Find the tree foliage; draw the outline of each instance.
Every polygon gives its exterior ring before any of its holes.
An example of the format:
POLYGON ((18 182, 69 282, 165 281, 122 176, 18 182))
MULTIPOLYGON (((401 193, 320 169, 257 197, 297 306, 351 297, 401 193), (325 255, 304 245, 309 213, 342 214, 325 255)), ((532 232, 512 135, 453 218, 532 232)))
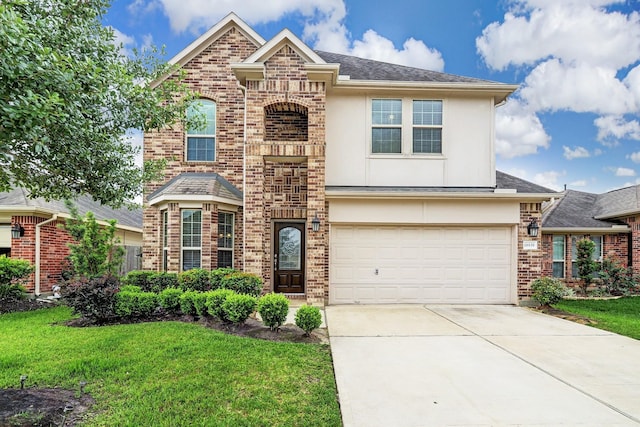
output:
POLYGON ((103 276, 113 276, 117 274, 122 263, 124 254, 123 246, 118 246, 119 239, 116 235, 116 220, 107 221, 108 225, 103 226, 98 223, 93 213, 88 211, 83 219, 75 207, 67 201, 67 207, 71 213, 72 218, 66 221, 64 228, 77 243, 68 244, 71 252, 69 257, 72 264, 74 275, 90 279, 103 276))
POLYGON ((158 59, 156 50, 137 52, 131 57, 124 56, 116 44, 113 30, 102 25, 101 19, 109 6, 108 0, 2 0, 0 4, 0 192, 16 187, 27 188, 32 196, 59 199, 75 198, 79 195, 89 194, 102 203, 117 207, 138 195, 149 173, 158 171, 158 164, 145 164, 147 172, 134 164, 137 151, 124 137, 129 129, 152 130, 172 124, 184 117, 185 105, 194 96, 182 82, 182 75, 158 59), (172 72, 173 78, 158 79, 172 72), (147 82, 161 82, 152 88, 147 82))

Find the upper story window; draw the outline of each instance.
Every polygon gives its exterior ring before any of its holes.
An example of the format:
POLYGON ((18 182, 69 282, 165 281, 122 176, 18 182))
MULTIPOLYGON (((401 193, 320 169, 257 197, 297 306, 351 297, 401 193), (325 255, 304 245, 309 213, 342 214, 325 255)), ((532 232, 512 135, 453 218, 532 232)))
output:
POLYGON ((187 129, 186 142, 186 161, 215 161, 216 135, 216 102, 204 99, 200 99, 193 102, 187 110, 187 118, 192 118, 196 114, 204 114, 204 122, 197 129, 193 128, 187 129))
POLYGON ((443 100, 395 99, 373 99, 371 106, 371 124, 372 128, 371 139, 371 154, 442 154, 443 100))
POLYGON ((413 100, 413 153, 427 153, 431 154, 435 153, 439 154, 442 153, 442 101, 438 100, 413 100))

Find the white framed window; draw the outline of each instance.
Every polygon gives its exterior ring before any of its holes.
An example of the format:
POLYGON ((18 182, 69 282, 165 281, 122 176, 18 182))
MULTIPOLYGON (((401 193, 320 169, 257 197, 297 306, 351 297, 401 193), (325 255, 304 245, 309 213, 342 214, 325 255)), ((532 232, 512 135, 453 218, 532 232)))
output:
POLYGON ((183 209, 181 212, 181 241, 182 263, 182 271, 201 267, 202 225, 202 213, 200 209, 183 209))
POLYGON ((413 99, 409 98, 395 99, 375 99, 371 100, 371 154, 436 155, 443 155, 443 119, 444 101, 435 99, 413 99))
POLYGON ((566 243, 565 235, 553 235, 552 264, 552 273, 553 277, 558 278, 565 278, 565 241, 566 243))
POLYGON ((413 100, 412 110, 413 116, 413 130, 412 153, 442 154, 442 124, 443 106, 441 100, 413 100))
POLYGON ((234 213, 219 212, 218 217, 218 239, 217 266, 218 268, 227 267, 233 267, 233 257, 234 235, 234 213))
MULTIPOLYGON (((599 235, 592 235, 588 238, 595 243, 595 249, 592 258, 595 261, 600 263, 602 262, 603 244, 603 236, 599 235)), ((571 236, 572 264, 572 278, 578 278, 577 257, 577 241, 584 237, 581 236, 571 236)), ((594 274, 594 277, 597 277, 597 274, 594 274)))
POLYGON ((402 153, 402 99, 372 99, 372 120, 371 149, 372 153, 402 153))
POLYGON ((168 239, 168 210, 161 210, 161 231, 162 253, 162 267, 163 271, 168 271, 168 254, 169 250, 168 239))
POLYGON ((204 121, 200 127, 196 128, 188 128, 186 134, 186 151, 185 155, 186 161, 210 162, 215 160, 216 142, 216 102, 204 99, 200 99, 193 101, 187 110, 187 119, 193 118, 197 114, 204 114, 204 121))

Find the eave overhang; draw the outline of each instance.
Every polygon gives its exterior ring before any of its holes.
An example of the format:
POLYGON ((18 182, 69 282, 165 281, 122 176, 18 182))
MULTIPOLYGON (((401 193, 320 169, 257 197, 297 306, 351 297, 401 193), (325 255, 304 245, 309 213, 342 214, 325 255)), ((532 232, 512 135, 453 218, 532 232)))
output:
POLYGON ((541 227, 542 234, 611 234, 630 233, 631 229, 627 226, 621 225, 613 225, 610 227, 545 227, 541 227))
POLYGON ((539 202, 550 200, 555 194, 543 193, 526 193, 506 192, 502 191, 496 192, 492 189, 481 192, 457 191, 435 191, 427 189, 413 189, 410 191, 404 191, 395 189, 381 190, 367 190, 336 188, 327 188, 325 191, 325 196, 327 200, 336 199, 424 199, 441 200, 445 199, 474 200, 485 200, 516 201, 539 202))

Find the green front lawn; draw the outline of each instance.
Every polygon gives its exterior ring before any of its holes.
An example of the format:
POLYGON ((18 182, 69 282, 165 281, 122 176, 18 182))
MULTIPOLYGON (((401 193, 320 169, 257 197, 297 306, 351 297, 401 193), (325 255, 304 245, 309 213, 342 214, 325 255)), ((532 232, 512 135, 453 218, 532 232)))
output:
POLYGON ((86 425, 93 426, 203 426, 308 425, 339 426, 341 421, 329 348, 325 345, 272 342, 228 335, 198 325, 178 322, 161 322, 81 328, 66 327, 59 323, 71 318, 69 308, 60 307, 31 312, 0 315, 0 388, 19 387, 21 374, 29 375, 26 386, 55 387, 78 389, 79 381, 87 381, 86 391, 97 400, 92 410, 98 414, 86 425))
POLYGON ((599 300, 563 300, 553 306, 556 308, 568 312, 577 314, 588 318, 597 321, 595 327, 606 330, 637 339, 640 339, 640 297, 624 297, 619 299, 599 300))

